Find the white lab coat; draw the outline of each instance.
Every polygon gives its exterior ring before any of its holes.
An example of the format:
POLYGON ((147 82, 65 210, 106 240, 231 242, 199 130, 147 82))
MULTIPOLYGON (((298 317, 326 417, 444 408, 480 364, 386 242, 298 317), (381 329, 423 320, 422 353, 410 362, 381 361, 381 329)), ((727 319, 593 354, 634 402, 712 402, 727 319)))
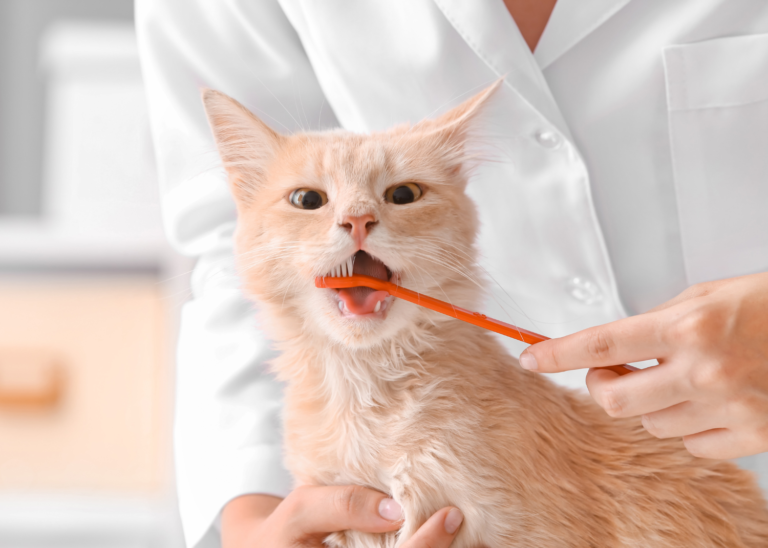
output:
POLYGON ((232 240, 235 213, 199 99, 199 87, 212 87, 235 97, 281 132, 339 126, 362 133, 440 113, 505 75, 490 136, 498 155, 472 179, 468 191, 478 204, 483 225, 478 243, 492 292, 484 311, 493 316, 554 337, 646 310, 696 282, 768 270, 768 3, 761 0, 559 0, 533 56, 500 0, 322 0, 138 0, 137 23, 162 188, 166 230, 179 251, 200 257, 193 281, 194 298, 184 309, 178 359, 176 444, 179 494, 187 541, 192 546, 215 546, 219 540, 214 521, 227 500, 244 493, 287 494, 292 482, 280 463, 280 388, 265 369, 271 346, 259 332, 254 308, 244 299, 233 271, 232 240))

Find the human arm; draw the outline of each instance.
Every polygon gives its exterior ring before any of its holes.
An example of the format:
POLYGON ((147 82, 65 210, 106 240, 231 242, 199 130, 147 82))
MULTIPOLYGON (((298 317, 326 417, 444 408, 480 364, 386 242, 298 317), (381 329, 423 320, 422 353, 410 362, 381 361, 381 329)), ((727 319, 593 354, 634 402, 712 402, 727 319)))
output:
POLYGON ((643 425, 653 435, 660 438, 682 437, 687 449, 696 456, 712 458, 734 458, 768 451, 768 272, 741 277, 694 285, 673 299, 646 313, 582 331, 562 338, 543 342, 526 349, 520 360, 523 367, 546 373, 591 367, 586 383, 592 396, 612 417, 642 416, 643 425), (660 364, 622 377, 598 367, 656 358, 660 364))
MULTIPOLYGON (((323 546, 322 541, 331 532, 350 530, 374 533, 380 533, 398 530, 401 523, 401 509, 396 502, 380 492, 361 487, 348 486, 303 487, 295 490, 284 500, 264 495, 249 495, 238 497, 227 504, 222 515, 223 548, 248 548, 261 545, 279 548, 294 546, 323 546)), ((404 544, 402 548, 448 548, 458 531, 464 516, 457 508, 447 507, 437 512, 404 544)))

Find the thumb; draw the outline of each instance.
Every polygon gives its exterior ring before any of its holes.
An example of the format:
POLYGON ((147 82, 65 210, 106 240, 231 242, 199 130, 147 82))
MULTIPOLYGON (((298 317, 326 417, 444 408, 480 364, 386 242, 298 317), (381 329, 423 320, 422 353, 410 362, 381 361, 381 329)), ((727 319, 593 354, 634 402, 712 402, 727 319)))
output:
POLYGON ((438 511, 425 522, 419 529, 401 548, 448 548, 451 544, 458 532, 464 517, 460 510, 454 507, 447 507, 438 511))
POLYGON ((398 503, 379 491, 358 486, 306 486, 294 490, 286 499, 286 509, 297 528, 296 533, 303 535, 321 534, 347 530, 354 530, 364 532, 386 532, 399 529, 402 519, 402 510, 398 503))

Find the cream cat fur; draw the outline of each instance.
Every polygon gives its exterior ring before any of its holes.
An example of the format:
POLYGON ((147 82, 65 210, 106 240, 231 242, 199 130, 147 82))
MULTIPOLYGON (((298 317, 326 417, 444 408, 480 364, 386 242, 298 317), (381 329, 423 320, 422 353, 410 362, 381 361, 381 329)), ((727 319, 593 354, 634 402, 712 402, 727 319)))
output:
POLYGON ((480 302, 473 244, 477 228, 476 211, 465 192, 468 135, 494 86, 437 119, 369 135, 337 131, 279 136, 229 96, 205 90, 204 103, 238 207, 237 249, 245 288, 262 306, 271 334, 283 350, 273 368, 287 383, 285 406, 285 459, 298 484, 359 484, 390 493, 404 508, 405 520, 400 535, 334 534, 326 541, 333 546, 364 547, 396 546, 408 538, 434 511, 447 505, 459 506, 466 516, 453 547, 768 547, 768 510, 752 476, 731 463, 693 458, 678 440, 658 440, 647 434, 636 419, 611 419, 588 398, 552 384, 543 376, 523 371, 490 333, 402 301, 386 300, 382 312, 355 318, 340 311, 334 290, 314 288, 313 281, 361 249, 384 263, 403 286, 472 309, 480 302), (422 199, 401 206, 384 200, 385 191, 394 184, 413 181, 424 188, 422 199), (314 210, 299 210, 288 201, 291 192, 302 187, 326 192, 328 203, 314 210), (353 237, 349 218, 370 215, 364 239, 353 237))

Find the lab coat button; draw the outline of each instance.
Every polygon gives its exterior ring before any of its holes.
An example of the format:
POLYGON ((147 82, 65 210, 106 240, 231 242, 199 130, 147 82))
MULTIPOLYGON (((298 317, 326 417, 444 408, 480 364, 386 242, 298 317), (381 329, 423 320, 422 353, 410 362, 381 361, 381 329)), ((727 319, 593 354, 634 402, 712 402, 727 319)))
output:
POLYGON ((576 300, 584 304, 590 305, 600 302, 603 297, 601 290, 595 283, 587 279, 579 277, 573 277, 566 282, 566 291, 576 300))
POLYGON ((539 144, 545 148, 551 149, 555 149, 561 144, 562 140, 560 136, 556 133, 548 130, 543 130, 538 132, 534 135, 539 144))

